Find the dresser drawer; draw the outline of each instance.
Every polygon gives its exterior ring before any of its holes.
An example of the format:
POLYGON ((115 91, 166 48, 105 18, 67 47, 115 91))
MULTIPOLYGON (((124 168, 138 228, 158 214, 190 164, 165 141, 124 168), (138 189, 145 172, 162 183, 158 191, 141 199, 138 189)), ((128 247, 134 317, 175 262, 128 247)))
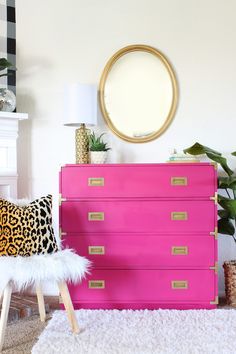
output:
POLYGON ((125 302, 130 301, 143 302, 181 302, 212 302, 215 298, 215 293, 216 277, 213 270, 149 270, 148 272, 144 270, 94 270, 91 275, 78 286, 71 285, 70 290, 71 296, 73 301, 90 302, 98 303, 99 302, 125 302))
POLYGON ((131 269, 140 268, 138 269, 165 268, 208 268, 215 265, 216 251, 216 241, 213 236, 205 236, 199 237, 187 235, 185 236, 168 236, 148 234, 106 234, 100 235, 87 233, 89 234, 68 234, 63 241, 63 245, 75 249, 77 253, 90 259, 93 263, 93 268, 110 268, 131 269))
POLYGON ((216 182, 216 172, 214 166, 206 163, 199 163, 197 164, 126 164, 120 165, 114 164, 98 165, 68 165, 62 168, 60 180, 60 190, 63 198, 73 198, 120 197, 182 197, 212 197, 217 189, 216 182))
POLYGON ((216 204, 212 201, 181 201, 165 200, 161 201, 153 200, 107 200, 103 201, 66 201, 62 203, 60 213, 61 227, 64 232, 145 232, 172 233, 199 233, 208 234, 214 231, 216 219, 216 204))

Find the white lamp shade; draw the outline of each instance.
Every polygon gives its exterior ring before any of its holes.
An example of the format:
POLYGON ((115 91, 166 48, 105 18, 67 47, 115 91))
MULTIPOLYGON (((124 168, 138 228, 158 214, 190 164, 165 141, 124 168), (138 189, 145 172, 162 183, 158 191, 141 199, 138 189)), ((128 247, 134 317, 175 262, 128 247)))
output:
POLYGON ((78 126, 83 123, 87 125, 96 125, 97 121, 97 89, 95 85, 85 84, 80 84, 76 83, 78 84, 73 84, 69 85, 65 88, 64 105, 64 113, 63 124, 67 126, 78 126))

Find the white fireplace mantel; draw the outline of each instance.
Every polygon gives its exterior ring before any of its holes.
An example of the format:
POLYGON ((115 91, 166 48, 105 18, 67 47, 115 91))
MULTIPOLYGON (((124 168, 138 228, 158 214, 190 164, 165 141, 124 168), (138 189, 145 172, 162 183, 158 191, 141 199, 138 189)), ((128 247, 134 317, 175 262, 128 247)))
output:
POLYGON ((28 114, 24 113, 4 112, 0 111, 0 197, 6 197, 17 198, 17 176, 18 178, 17 169, 17 141, 18 135, 19 121, 22 120, 28 119, 28 114))

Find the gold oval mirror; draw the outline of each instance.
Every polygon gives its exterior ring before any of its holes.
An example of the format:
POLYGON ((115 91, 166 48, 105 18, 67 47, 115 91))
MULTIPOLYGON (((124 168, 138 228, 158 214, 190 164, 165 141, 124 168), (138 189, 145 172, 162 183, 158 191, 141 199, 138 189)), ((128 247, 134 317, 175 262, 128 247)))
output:
POLYGON ((171 123, 176 110, 178 93, 176 77, 172 68, 165 56, 156 49, 152 47, 144 45, 130 45, 120 50, 113 55, 104 68, 101 78, 99 88, 99 98, 101 110, 108 127, 118 136, 122 139, 131 142, 138 143, 147 142, 155 139, 163 133, 171 123))

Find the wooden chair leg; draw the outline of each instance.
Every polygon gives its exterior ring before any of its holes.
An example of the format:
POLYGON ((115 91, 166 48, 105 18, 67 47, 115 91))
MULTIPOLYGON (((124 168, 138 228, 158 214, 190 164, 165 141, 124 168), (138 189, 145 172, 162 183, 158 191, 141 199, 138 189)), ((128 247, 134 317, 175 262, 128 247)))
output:
POLYGON ((36 287, 36 292, 37 296, 38 306, 40 317, 41 322, 45 322, 46 318, 46 314, 45 307, 44 298, 42 289, 41 284, 37 284, 36 287))
POLYGON ((68 289, 67 284, 64 282, 59 282, 58 285, 61 296, 63 302, 67 313, 68 319, 72 328, 72 331, 75 333, 79 333, 79 329, 77 320, 76 318, 74 308, 71 299, 68 289))
POLYGON ((11 297, 12 289, 11 285, 8 283, 4 290, 3 295, 2 309, 1 313, 0 324, 0 351, 1 353, 4 341, 5 334, 7 322, 9 310, 11 297))

